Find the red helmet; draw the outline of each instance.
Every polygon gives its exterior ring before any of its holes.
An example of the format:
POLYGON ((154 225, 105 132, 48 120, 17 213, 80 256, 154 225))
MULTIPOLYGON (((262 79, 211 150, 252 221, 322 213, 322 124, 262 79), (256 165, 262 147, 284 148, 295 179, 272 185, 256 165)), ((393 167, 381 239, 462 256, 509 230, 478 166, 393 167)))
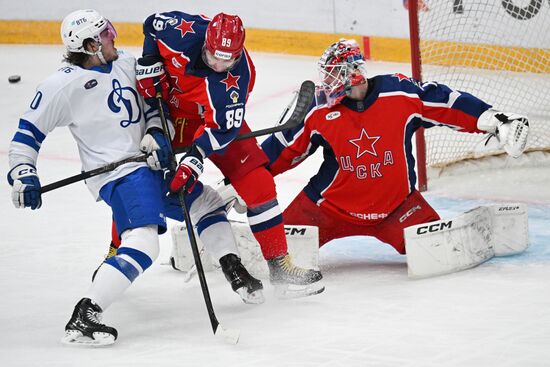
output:
POLYGON ((217 58, 225 60, 236 58, 240 56, 244 46, 245 32, 241 19, 235 15, 229 15, 222 13, 218 13, 211 21, 207 27, 205 45, 209 52, 217 58))

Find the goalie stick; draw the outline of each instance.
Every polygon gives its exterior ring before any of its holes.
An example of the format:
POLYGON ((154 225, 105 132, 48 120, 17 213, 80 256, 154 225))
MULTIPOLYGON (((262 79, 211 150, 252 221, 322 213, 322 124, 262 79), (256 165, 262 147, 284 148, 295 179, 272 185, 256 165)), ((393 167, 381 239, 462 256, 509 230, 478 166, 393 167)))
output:
MULTIPOLYGON (((235 140, 240 140, 257 137, 291 129, 299 125, 304 119, 307 113, 308 108, 313 100, 315 91, 315 86, 312 81, 306 80, 302 84, 296 98, 296 105, 290 117, 285 123, 272 127, 246 133, 237 136, 235 140)), ((141 155, 136 157, 131 157, 120 161, 114 162, 102 167, 75 175, 52 183, 41 187, 40 193, 45 193, 68 185, 77 182, 105 173, 112 171, 124 164, 134 162, 146 162, 148 155, 141 155)), ((279 122, 282 121, 290 109, 294 99, 284 110, 279 122)), ((185 148, 177 149, 174 153, 176 154, 184 152, 185 148)))
MULTIPOLYGON (((260 136, 267 135, 281 131, 287 130, 296 127, 304 120, 308 110, 313 100, 315 92, 315 84, 311 81, 307 80, 302 83, 296 99, 296 105, 289 119, 283 124, 276 126, 246 133, 237 136, 235 140, 239 140, 258 137, 260 136)), ((290 109, 293 102, 288 106, 287 106, 280 119, 281 122, 290 109)))

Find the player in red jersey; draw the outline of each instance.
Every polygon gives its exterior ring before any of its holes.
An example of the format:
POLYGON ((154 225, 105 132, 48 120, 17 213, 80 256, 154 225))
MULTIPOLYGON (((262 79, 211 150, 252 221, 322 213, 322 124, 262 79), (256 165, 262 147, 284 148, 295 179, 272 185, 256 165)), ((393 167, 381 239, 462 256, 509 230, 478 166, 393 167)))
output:
POLYGON ((202 171, 203 160, 208 157, 232 183, 236 190, 247 204, 247 215, 252 232, 259 243, 270 270, 270 281, 282 290, 289 287, 296 288, 304 295, 316 294, 324 291, 321 272, 311 269, 303 269, 294 265, 288 255, 281 211, 277 201, 274 180, 265 166, 269 161, 254 139, 234 140, 239 134, 251 131, 245 119, 246 102, 255 82, 255 69, 250 56, 244 46, 245 30, 239 17, 222 13, 218 14, 211 20, 203 16, 174 11, 153 14, 144 21, 144 35, 143 58, 137 61, 152 73, 150 78, 143 78, 137 88, 144 97, 155 97, 160 83, 163 88, 163 98, 167 103, 170 116, 178 129, 173 143, 176 147, 189 145, 189 150, 182 158, 175 176, 170 185, 172 191, 191 190, 202 171), (166 72, 158 73, 158 66, 164 66, 166 72))
POLYGON ((486 103, 468 93, 457 91, 435 82, 422 83, 401 74, 383 75, 367 78, 364 59, 356 42, 351 40, 342 40, 328 47, 319 61, 322 82, 317 101, 300 126, 285 132, 273 134, 261 144, 270 161, 269 168, 273 176, 295 167, 321 146, 324 151, 324 160, 318 172, 283 213, 285 224, 302 225, 315 225, 319 227, 320 247, 332 239, 356 235, 372 236, 392 246, 401 254, 405 254, 405 247, 403 229, 409 226, 436 220, 440 217, 415 188, 416 178, 412 139, 414 132, 421 127, 444 126, 466 132, 488 132, 494 134, 509 154, 517 158, 524 150, 528 131, 528 123, 525 117, 494 110, 486 103))

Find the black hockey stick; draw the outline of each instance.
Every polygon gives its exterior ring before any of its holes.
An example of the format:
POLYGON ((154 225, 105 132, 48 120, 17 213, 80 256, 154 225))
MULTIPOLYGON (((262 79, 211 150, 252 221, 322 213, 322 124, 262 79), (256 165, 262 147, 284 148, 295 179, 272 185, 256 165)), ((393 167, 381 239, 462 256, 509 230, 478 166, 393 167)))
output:
MULTIPOLYGON (((185 200, 185 188, 178 193, 179 203, 182 208, 184 220, 185 220, 187 232, 190 243, 201 288, 211 324, 214 335, 221 336, 226 340, 236 344, 238 341, 240 332, 236 330, 228 330, 224 328, 220 324, 216 317, 208 288, 204 271, 202 264, 194 231, 190 216, 189 209, 185 200)), ((159 113, 165 138, 170 141, 170 136, 168 124, 164 114, 163 106, 162 95, 157 95, 157 99, 159 106, 159 113)), ((171 160, 171 164, 170 171, 176 172, 178 165, 175 155, 170 145, 169 145, 171 160)))
MULTIPOLYGON (((289 119, 284 123, 273 127, 245 133, 237 136, 235 140, 241 140, 249 138, 253 138, 278 132, 294 128, 300 124, 304 119, 307 112, 308 108, 313 100, 315 91, 315 86, 313 82, 306 80, 302 84, 298 93, 295 107, 289 119)), ((41 193, 45 193, 68 185, 77 182, 105 173, 112 171, 124 164, 132 162, 145 162, 149 155, 140 155, 140 156, 128 158, 120 161, 111 163, 107 165, 93 170, 87 171, 81 173, 46 185, 41 188, 41 193)), ((292 106, 288 105, 285 109, 280 119, 281 122, 292 106)), ((181 148, 174 150, 176 154, 185 152, 187 148, 181 148)))
POLYGON ((148 155, 139 155, 141 156, 127 158, 89 171, 85 171, 79 174, 63 179, 47 185, 41 187, 41 193, 45 193, 70 184, 84 180, 105 173, 115 170, 118 167, 124 164, 134 162, 146 162, 148 155))
MULTIPOLYGON (((299 125, 304 119, 313 100, 315 92, 315 84, 311 81, 307 80, 302 83, 298 93, 295 107, 289 119, 283 124, 272 127, 249 132, 237 136, 235 140, 240 140, 257 137, 291 129, 299 125)), ((280 119, 281 122, 291 107, 289 104, 284 111, 280 119)))
MULTIPOLYGON (((299 91, 297 95, 285 109, 281 115, 277 125, 273 127, 258 130, 245 133, 237 136, 234 140, 240 140, 262 136, 291 129, 298 126, 304 119, 313 100, 315 92, 315 84, 311 81, 307 80, 302 83, 299 91), (294 110, 288 120, 282 124, 281 123, 292 106, 296 99, 296 102, 294 110)), ((175 150, 176 154, 187 152, 188 147, 182 147, 175 150)))

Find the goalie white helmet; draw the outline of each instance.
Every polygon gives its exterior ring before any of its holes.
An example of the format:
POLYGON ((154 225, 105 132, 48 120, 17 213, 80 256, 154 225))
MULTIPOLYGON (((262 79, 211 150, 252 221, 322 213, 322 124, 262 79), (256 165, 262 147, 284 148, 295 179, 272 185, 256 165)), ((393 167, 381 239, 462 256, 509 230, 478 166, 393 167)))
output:
POLYGON ((61 36, 64 44, 69 52, 89 53, 84 49, 84 41, 87 39, 92 39, 101 44, 101 33, 108 30, 113 38, 116 37, 116 31, 110 22, 96 11, 91 9, 86 9, 84 10, 78 10, 71 13, 64 18, 61 27, 61 36))

